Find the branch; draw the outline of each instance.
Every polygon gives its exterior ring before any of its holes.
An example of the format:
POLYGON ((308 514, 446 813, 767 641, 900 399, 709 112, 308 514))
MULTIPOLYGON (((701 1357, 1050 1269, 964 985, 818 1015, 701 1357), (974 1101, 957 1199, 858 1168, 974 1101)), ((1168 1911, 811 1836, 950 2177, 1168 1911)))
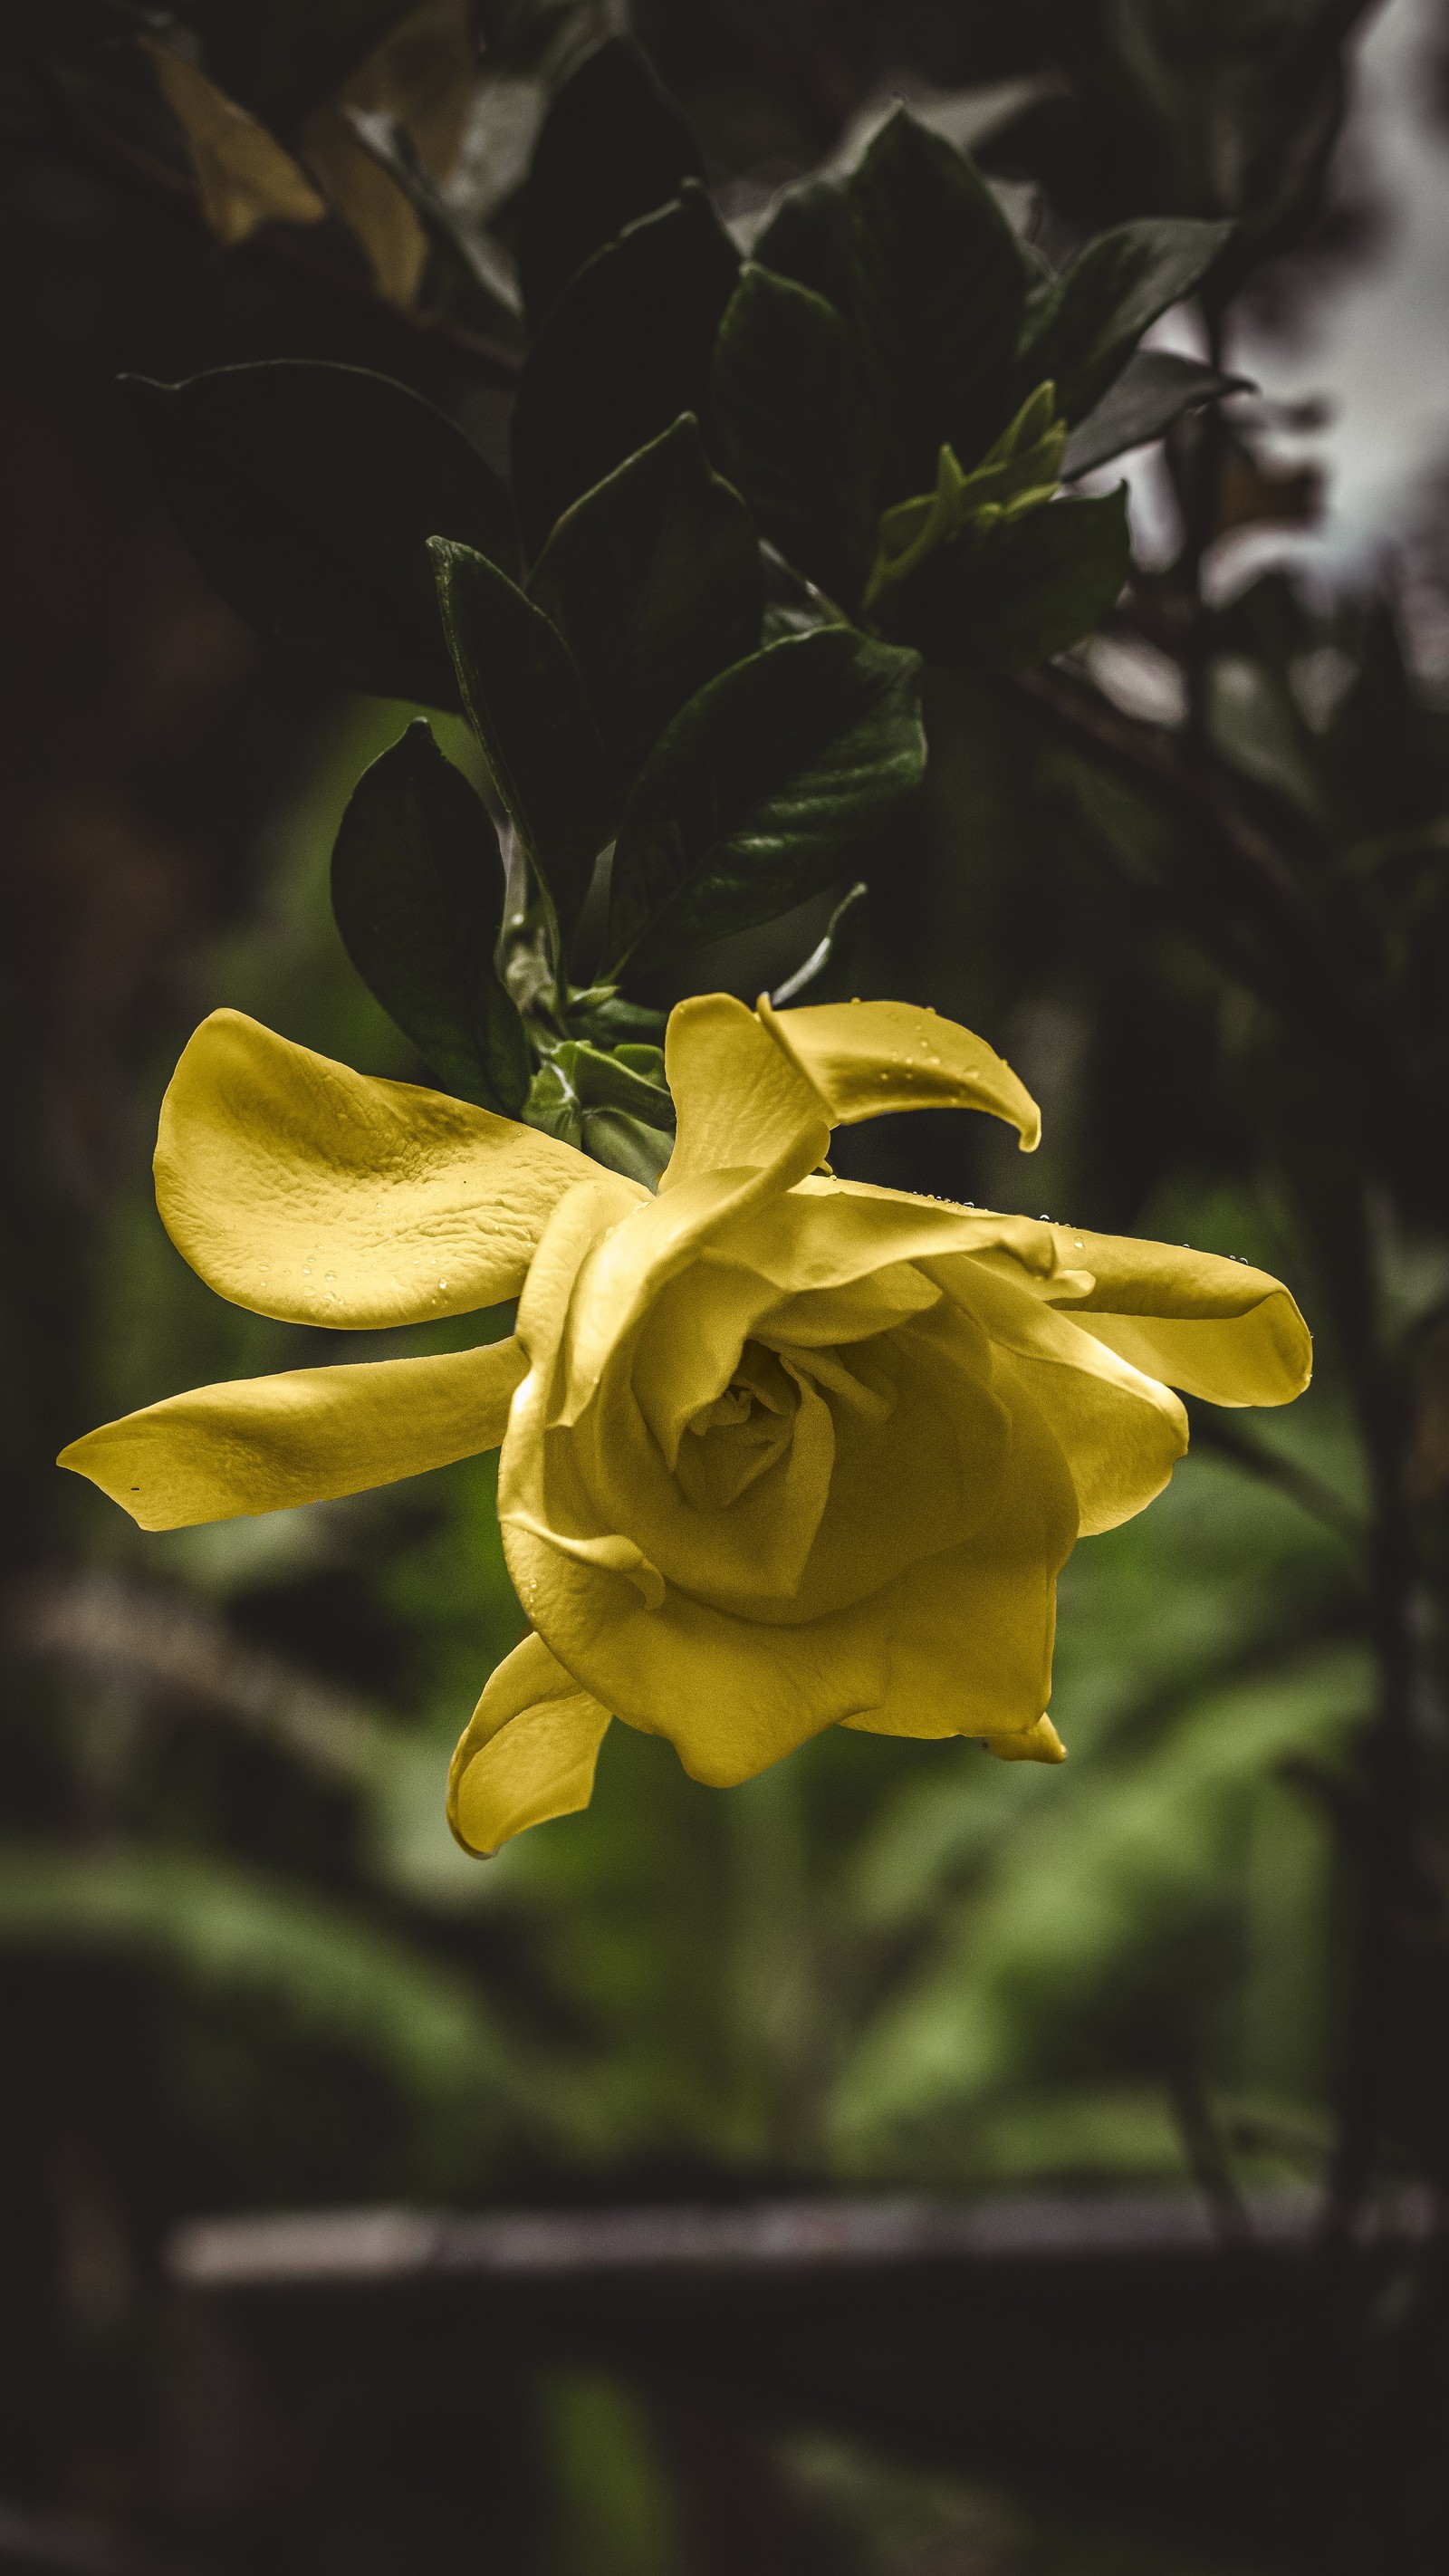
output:
MULTIPOLYGON (((1088 682, 1059 666, 1018 675, 1006 685, 1013 697, 1069 748, 1090 757, 1164 812, 1245 896, 1255 917, 1271 935, 1273 981, 1269 998, 1292 1000, 1297 1016, 1323 1040, 1341 1048, 1344 1010, 1351 1009, 1350 980, 1314 896, 1294 860, 1322 866, 1324 852, 1318 836, 1301 817, 1187 756, 1172 737, 1123 713, 1088 682)), ((1264 975, 1237 934, 1224 935, 1222 886, 1172 890, 1192 912, 1194 926, 1232 970, 1261 985, 1264 975)))

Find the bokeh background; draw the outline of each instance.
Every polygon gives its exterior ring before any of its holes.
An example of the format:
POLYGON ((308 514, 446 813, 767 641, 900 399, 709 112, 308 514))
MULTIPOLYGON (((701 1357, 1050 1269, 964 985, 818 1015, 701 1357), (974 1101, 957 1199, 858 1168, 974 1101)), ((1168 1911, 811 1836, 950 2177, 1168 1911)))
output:
MULTIPOLYGON (((442 1333, 335 1336, 263 1322, 213 1299, 172 1251, 153 1210, 148 1164, 160 1096, 186 1034, 220 1003, 376 1075, 421 1071, 348 965, 327 906, 330 841, 351 785, 414 711, 338 694, 252 637, 205 584, 149 483, 111 380, 305 348, 402 373, 500 450, 507 393, 444 338, 265 253, 219 253, 193 217, 73 138, 17 70, 1 92, 6 584, 0 615, 0 827, 3 831, 3 1693, 0 1746, 0 2499, 80 2531, 151 2528, 165 2479, 162 2252, 175 2222, 201 2213, 386 2202, 544 2208, 831 2193, 1197 2190, 1212 2199, 1321 2181, 1331 2135, 1352 1917, 1333 1791, 1372 1696, 1354 1539, 1364 1476, 1328 1330, 1311 1396, 1254 1431, 1281 1473, 1199 1415, 1195 1450, 1148 1516, 1080 1548, 1063 1579, 1054 1714, 1072 1752, 1065 1771, 992 1764, 977 1748, 833 1735, 729 1796, 696 1787, 666 1744, 611 1730, 592 1808, 475 1865, 449 1843, 441 1805, 448 1752, 490 1668, 521 1636, 484 1459, 334 1506, 149 1538, 50 1462, 79 1429, 191 1383, 439 1345, 442 1333)), ((1262 388, 1238 404, 1242 472, 1203 572, 1222 615, 1217 722, 1246 770, 1302 796, 1436 794, 1449 680, 1449 18, 1436 0, 1382 0, 1347 38, 1348 103, 1321 210, 1252 276, 1228 323, 1227 360, 1262 388), (1292 721, 1263 684, 1265 622, 1293 590, 1292 721), (1312 766, 1335 723, 1336 788, 1312 766)), ((989 1036, 1042 1100, 1046 1143, 1027 1168, 970 1118, 883 1122, 849 1147, 861 1175, 1244 1256, 1285 1278, 1318 1324, 1314 1269, 1266 1152, 1238 995, 1101 863, 1100 823, 1064 763, 996 693, 933 679, 930 787, 908 826, 875 854, 860 989, 927 1001, 989 1036)), ((1015 7, 649 0, 633 21, 695 121, 727 212, 744 221, 883 96, 1033 82, 993 154, 1012 185, 1047 182, 1051 241, 1150 206, 1150 179, 1085 140, 1050 81, 1051 27, 1015 7)), ((821 2564, 893 2576, 1208 2566, 786 2424, 759 2437, 821 2564)), ((560 2576, 665 2576, 679 2564, 677 2475, 645 2403, 606 2374, 542 2370, 530 2382, 541 2501, 528 2564, 560 2576)), ((1173 666, 1110 633, 1092 649, 1100 684, 1132 710, 1162 713, 1173 666)), ((1168 564, 1182 538, 1160 457, 1129 465, 1143 559, 1168 564)), ((1429 1222, 1400 1248, 1404 1312, 1428 1311, 1449 1280, 1443 1236, 1429 1222)), ((799 923, 718 965, 750 997, 809 944, 799 923)), ((1424 1474, 1447 1473, 1442 1404, 1424 1474)), ((1177 315, 1160 343, 1200 346, 1177 315)))

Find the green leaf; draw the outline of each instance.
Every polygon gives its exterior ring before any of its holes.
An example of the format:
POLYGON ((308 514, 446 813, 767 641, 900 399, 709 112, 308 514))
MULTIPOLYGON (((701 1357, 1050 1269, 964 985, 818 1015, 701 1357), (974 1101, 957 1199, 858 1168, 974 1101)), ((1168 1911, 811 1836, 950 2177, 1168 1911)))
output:
POLYGON ((1036 304, 1024 338, 1016 376, 1020 389, 1049 376, 1056 382, 1059 409, 1072 425, 1082 421, 1116 380, 1147 328, 1202 281, 1231 235, 1232 225, 1184 219, 1145 219, 1125 225, 1090 242, 1036 304))
POLYGON ((839 877, 850 854, 917 785, 925 765, 915 656, 867 640, 848 628, 833 628, 775 643, 710 683, 673 722, 638 781, 621 820, 613 864, 605 955, 639 969, 659 964, 714 938, 773 919, 839 877))
POLYGON ((1064 478, 1086 473, 1128 451, 1159 439, 1183 413, 1234 392, 1254 389, 1249 379, 1222 373, 1195 360, 1157 349, 1139 349, 1104 395, 1071 433, 1061 466, 1064 478))
POLYGON ((509 503, 500 481, 454 424, 406 387, 358 368, 285 359, 215 370, 169 389, 142 378, 124 378, 137 427, 177 519, 203 568, 234 609, 267 639, 306 652, 348 686, 452 709, 459 703, 436 603, 425 539, 440 530, 507 569, 517 566, 517 543, 509 503))
POLYGON ((627 38, 613 36, 590 53, 557 91, 541 130, 521 208, 518 256, 526 313, 536 330, 583 262, 632 222, 676 197, 685 178, 704 176, 697 145, 682 113, 663 90, 641 51, 627 38))
POLYGON ((844 999, 855 967, 869 889, 864 879, 855 883, 833 910, 822 938, 798 968, 771 995, 772 1004, 779 1009, 807 997, 812 1005, 844 999))
POLYGON ((489 770, 552 912, 558 935, 556 958, 563 959, 610 825, 604 755, 577 665, 551 620, 484 556, 440 537, 431 543, 444 624, 467 714, 483 747, 489 770))
POLYGON ((985 515, 936 552, 890 594, 892 632, 910 639, 931 661, 983 675, 1018 670, 1051 658, 1093 632, 1112 607, 1129 573, 1131 558, 1125 486, 1099 499, 1064 499, 1022 511, 985 515))
POLYGON ((847 326, 833 305, 805 286, 762 265, 747 262, 723 318, 713 360, 712 399, 720 455, 749 502, 761 532, 836 599, 854 608, 868 570, 884 470, 881 438, 847 326))
POLYGON ((841 182, 815 178, 783 192, 770 219, 753 246, 752 262, 795 282, 827 301, 840 315, 853 323, 855 304, 850 212, 841 182))
POLYGON ((934 492, 894 506, 881 516, 877 553, 866 594, 866 607, 872 607, 887 587, 908 577, 928 556, 974 521, 1016 514, 1049 501, 1056 489, 1068 431, 1056 417, 1052 384, 1040 385, 973 473, 965 475, 949 445, 941 449, 934 492))
MULTIPOLYGON (((929 482, 943 441, 968 465, 975 462, 1015 405, 1007 390, 1033 270, 988 187, 970 162, 901 109, 886 124, 845 186, 850 242, 852 316, 869 383, 895 452, 897 493, 919 491, 929 482)), ((1032 381, 1052 373, 1043 363, 1032 381)))
POLYGON ((636 222, 583 265, 550 313, 524 365, 515 402, 512 433, 514 486, 530 552, 536 555, 561 512, 687 411, 706 421, 714 340, 740 266, 739 254, 702 189, 691 180, 672 204, 636 222))
POLYGON ((566 639, 582 674, 609 758, 615 811, 649 748, 675 713, 715 673, 759 646, 764 585, 755 533, 739 495, 709 468, 695 418, 686 415, 572 506, 557 523, 530 578, 529 591, 566 639))
POLYGON ((276 2018, 378 2069, 406 2092, 438 2104, 473 2090, 506 2098, 518 2080, 476 1979, 381 1925, 376 1915, 270 1871, 238 1863, 216 1849, 194 1852, 109 1842, 103 1850, 16 1836, 0 1847, 0 1950, 140 1959, 169 1981, 213 1996, 259 1995, 276 2018))
POLYGON ((590 1154, 595 1160, 655 1189, 674 1144, 674 1105, 668 1091, 589 1046, 570 1041, 553 1050, 534 1078, 525 1112, 530 1123, 590 1154))
POLYGON ((567 1009, 570 1029, 598 1046, 631 1057, 643 1049, 661 1056, 667 1016, 664 1012, 628 999, 611 985, 599 984, 572 995, 567 1009))
POLYGON ((364 773, 344 813, 332 856, 332 906, 347 953, 375 996, 430 1064, 461 1096, 516 1117, 527 1093, 530 1067, 522 1021, 493 969, 506 889, 497 838, 489 813, 459 771, 440 752, 425 721, 419 720, 364 773))

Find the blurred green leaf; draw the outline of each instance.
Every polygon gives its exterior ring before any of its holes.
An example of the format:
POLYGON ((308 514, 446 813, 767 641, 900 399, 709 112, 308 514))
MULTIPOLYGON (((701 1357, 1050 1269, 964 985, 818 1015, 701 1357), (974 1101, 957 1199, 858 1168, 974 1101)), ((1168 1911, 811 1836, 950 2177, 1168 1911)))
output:
POLYGON ((761 531, 833 597, 851 608, 858 603, 869 563, 882 479, 881 443, 848 328, 835 308, 815 291, 756 263, 746 263, 722 322, 713 360, 713 410, 721 455, 750 505, 761 531))
POLYGON ((1080 476, 1132 449, 1156 441, 1185 413, 1230 393, 1253 389, 1249 379, 1221 372, 1192 359, 1164 350, 1138 349, 1119 375, 1072 432, 1061 465, 1064 478, 1080 476))
POLYGON ((1116 380, 1147 328, 1202 281, 1232 234, 1231 224, 1165 219, 1129 223, 1088 243, 1059 278, 1034 299, 1016 369, 1020 392, 1048 377, 1056 383, 1059 410, 1070 424, 1082 421, 1116 380))
POLYGON ((347 807, 332 855, 332 904, 344 945, 365 982, 438 1073, 463 1097, 516 1117, 527 1093, 530 1069, 522 1022, 493 968, 506 888, 493 822, 474 790, 438 749, 422 719, 364 773, 347 807))
POLYGON ((683 114, 666 95, 646 58, 627 37, 614 36, 588 54, 557 92, 542 127, 521 207, 518 254, 525 309, 536 331, 583 262, 631 223, 676 198, 684 179, 704 177, 699 151, 683 114))
POLYGON ((582 674, 608 755, 615 811, 648 750, 673 715, 707 679, 758 646, 764 596, 759 551, 748 513, 734 490, 709 468, 695 418, 686 415, 583 497, 558 521, 529 580, 529 593, 563 635, 582 674))
POLYGON ((218 369, 169 388, 138 377, 124 379, 137 427, 177 519, 204 569, 233 608, 265 638, 309 653, 348 686, 447 708, 459 705, 424 545, 431 534, 444 532, 505 568, 517 568, 517 540, 504 487, 456 425, 407 388, 365 370, 319 362, 282 360, 218 369))
POLYGON ((1099 499, 1061 499, 1048 505, 983 515, 890 591, 890 627, 937 663, 983 675, 1025 668, 1063 652, 1098 626, 1117 598, 1130 570, 1131 553, 1124 487, 1099 499))
POLYGON ((576 663, 550 619, 483 555, 443 538, 431 543, 444 624, 466 710, 481 742, 495 786, 510 815, 557 924, 562 961, 588 890, 598 852, 608 836, 609 812, 603 752, 576 663))
POLYGON ((117 1847, 102 1850, 15 1840, 0 1854, 0 1946, 10 1951, 117 1952, 135 1956, 205 1991, 261 1994, 299 2027, 379 2068, 400 2086, 433 2101, 479 2090, 504 2099, 517 2089, 516 2060, 472 1981, 449 1964, 383 1930, 362 1911, 211 1850, 204 1854, 117 1847))
POLYGON ((605 951, 616 974, 627 960, 635 970, 663 962, 719 936, 775 918, 840 875, 852 850, 878 827, 918 783, 925 765, 916 658, 837 627, 771 645, 710 683, 674 721, 639 779, 621 820, 614 856, 605 951))
POLYGON ((553 308, 532 347, 519 382, 512 427, 514 485, 528 546, 536 555, 562 511, 687 412, 708 420, 711 359, 716 333, 739 271, 738 252, 701 187, 689 180, 673 203, 627 226, 620 236, 585 262, 553 308))

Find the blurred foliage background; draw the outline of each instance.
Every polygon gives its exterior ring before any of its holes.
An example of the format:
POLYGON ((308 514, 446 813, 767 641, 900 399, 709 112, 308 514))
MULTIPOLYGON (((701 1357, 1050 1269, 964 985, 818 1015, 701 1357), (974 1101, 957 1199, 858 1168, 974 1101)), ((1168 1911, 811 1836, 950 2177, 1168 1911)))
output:
MULTIPOLYGON (((932 675, 930 781, 909 822, 873 853, 859 989, 924 1001, 988 1035, 1042 1100, 1046 1143, 1025 1181, 981 1121, 925 1116, 854 1134, 842 1162, 857 1175, 1245 1256, 1289 1281, 1320 1339, 1311 1396, 1247 1432, 1195 1413, 1195 1450, 1149 1515, 1078 1550, 1062 1583, 1054 1714, 1072 1752, 1065 1771, 991 1764, 976 1747, 832 1735, 728 1797, 691 1784, 666 1744, 611 1730, 592 1808, 475 1865, 449 1843, 441 1799, 449 1750, 486 1674, 523 1632, 495 1531, 492 1460, 279 1518, 148 1539, 49 1462, 79 1428, 193 1383, 332 1359, 342 1341, 226 1308, 187 1271, 154 1216, 148 1164, 159 1098, 185 1035, 219 1003, 378 1075, 421 1072, 344 957, 326 901, 331 838, 353 782, 413 710, 339 695, 253 638, 205 584, 152 490, 110 380, 274 353, 351 357, 414 382, 500 455, 507 405, 507 291, 460 282, 397 212, 216 242, 133 142, 106 144, 86 74, 45 52, 21 7, 5 73, 3 446, 11 579, 0 627, 0 802, 5 830, 3 1694, 0 1787, 0 2492, 102 2517, 142 2512, 155 2470, 150 2353, 166 2230, 194 2211, 379 2199, 574 2203, 821 2190, 1192 2184, 1227 2218, 1255 2184, 1324 2182, 1342 2081, 1353 1938, 1352 1761, 1374 1701, 1366 1547, 1370 1483, 1321 1244, 1282 1173, 1283 1120, 1322 1121, 1323 1187, 1333 1190, 1332 1107, 1287 1099, 1242 962, 1191 937, 1176 899, 1191 835, 1025 693, 932 675)), ((1341 122, 1368 11, 1340 0, 1128 0, 1025 7, 646 0, 631 21, 692 118, 725 213, 744 223, 896 89, 934 108, 969 93, 986 163, 1056 255, 1102 223, 1168 210, 1241 219, 1230 298, 1170 344, 1235 361, 1235 331, 1291 348, 1364 261, 1395 257, 1376 212, 1400 135, 1341 122)), ((1250 395, 1132 468, 1140 581, 1079 667, 1110 707, 1171 734, 1198 726, 1239 779, 1333 844, 1333 865, 1392 911, 1430 1050, 1442 1049, 1449 574, 1430 489, 1397 495, 1372 545, 1313 549, 1322 491, 1284 407, 1250 395)), ((880 2571, 1164 2567, 821 2445, 795 2444, 780 2475, 880 2571)), ((558 2527, 538 2539, 540 2569, 667 2569, 670 2480, 618 2389, 561 2376, 540 2394, 558 2527)), ((1449 1485, 1449 1214, 1441 1126, 1407 1120, 1383 1259, 1415 1363, 1418 1499, 1430 1509, 1449 1485)), ((479 106, 458 163, 503 246, 546 94, 614 11, 489 0, 479 106)), ((1389 2167, 1432 2178, 1448 2125, 1441 1968, 1417 1988, 1389 2167)), ((719 958, 718 980, 751 998, 809 945, 814 916, 719 958)), ((1433 8, 1388 0, 1414 27, 1425 133, 1442 110, 1449 31, 1433 8)), ((444 1346, 436 1330, 347 1338, 347 1357, 444 1346)))

